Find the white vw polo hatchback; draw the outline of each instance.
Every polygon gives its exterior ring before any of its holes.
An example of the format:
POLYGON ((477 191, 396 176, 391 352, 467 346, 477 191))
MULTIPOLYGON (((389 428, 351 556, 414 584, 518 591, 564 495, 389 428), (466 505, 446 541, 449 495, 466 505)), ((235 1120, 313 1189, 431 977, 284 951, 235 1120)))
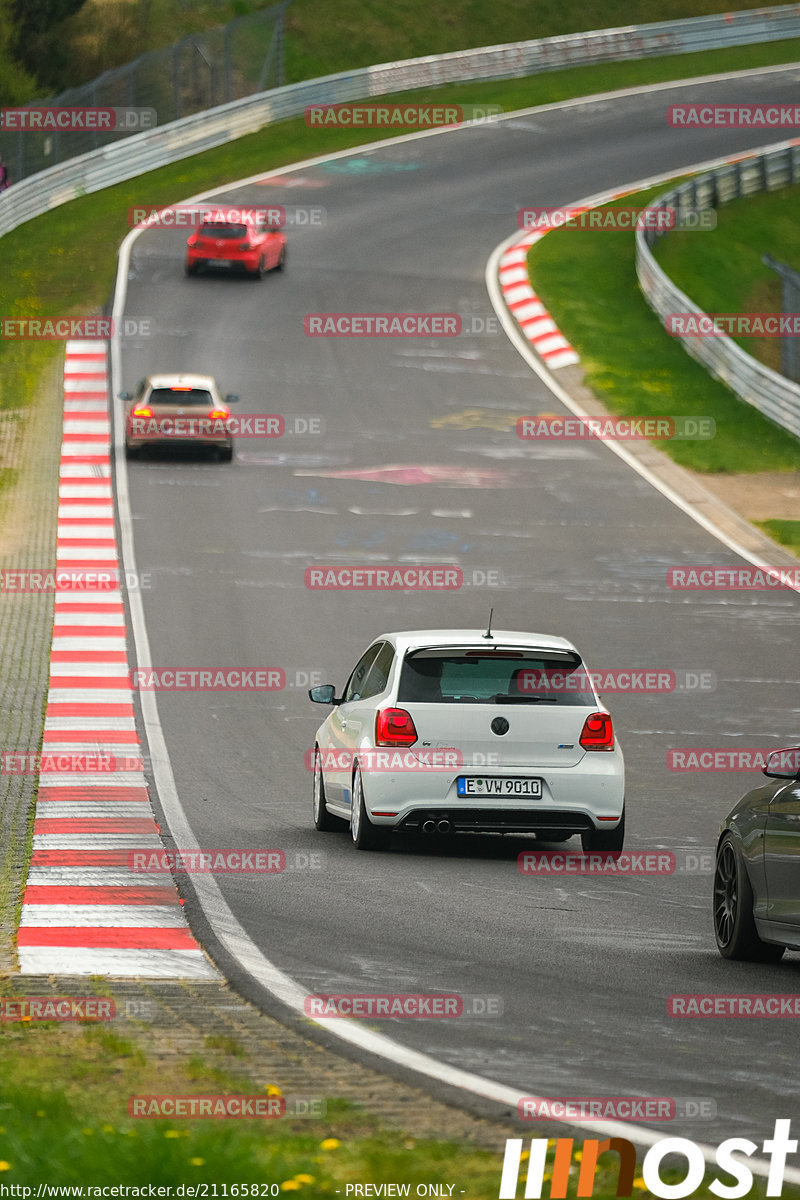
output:
POLYGON ((388 633, 375 640, 359 659, 339 697, 330 683, 309 690, 311 700, 333 708, 318 730, 308 764, 314 770, 313 809, 316 828, 327 832, 348 822, 355 847, 365 850, 385 847, 393 831, 534 833, 544 841, 562 841, 579 833, 584 850, 621 851, 624 839, 624 758, 614 733, 611 716, 599 702, 588 671, 575 647, 561 637, 518 632, 445 629, 388 633))

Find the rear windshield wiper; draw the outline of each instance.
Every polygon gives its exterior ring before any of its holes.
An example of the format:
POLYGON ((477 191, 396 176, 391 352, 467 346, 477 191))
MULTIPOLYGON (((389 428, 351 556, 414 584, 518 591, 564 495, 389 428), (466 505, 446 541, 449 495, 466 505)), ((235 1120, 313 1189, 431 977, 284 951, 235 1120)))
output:
POLYGON ((552 697, 536 696, 537 695, 526 696, 503 694, 496 694, 490 698, 490 703, 505 704, 532 704, 541 703, 558 704, 558 698, 554 696, 552 697))

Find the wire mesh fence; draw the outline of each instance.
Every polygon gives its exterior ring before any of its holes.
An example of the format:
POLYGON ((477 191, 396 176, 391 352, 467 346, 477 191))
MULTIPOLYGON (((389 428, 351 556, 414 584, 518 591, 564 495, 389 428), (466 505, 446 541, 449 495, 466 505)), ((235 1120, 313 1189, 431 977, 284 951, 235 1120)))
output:
POLYGON ((31 112, 9 119, 27 127, 0 129, 0 149, 11 183, 147 128, 151 128, 284 84, 284 19, 290 0, 284 0, 271 8, 237 18, 223 26, 187 36, 166 48, 146 53, 130 63, 106 72, 86 85, 67 90, 50 99, 22 106, 31 112), (59 128, 53 117, 32 115, 34 110, 64 109, 63 126, 59 128), (93 115, 79 116, 82 110, 93 110, 93 115), (66 112, 77 113, 68 120, 66 112), (38 127, 30 127, 38 119, 38 127))

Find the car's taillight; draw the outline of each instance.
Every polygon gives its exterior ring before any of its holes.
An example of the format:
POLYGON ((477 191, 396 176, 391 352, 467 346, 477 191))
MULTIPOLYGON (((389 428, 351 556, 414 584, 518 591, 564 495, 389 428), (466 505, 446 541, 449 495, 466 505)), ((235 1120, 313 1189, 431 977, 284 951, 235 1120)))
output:
POLYGON ((134 417, 145 418, 151 418, 153 415, 151 408, 144 406, 134 408, 131 415, 134 417))
POLYGON ((395 708, 387 708, 380 711, 376 714, 375 735, 376 746, 411 746, 417 739, 417 733, 411 715, 406 710, 395 708))
POLYGON ((230 416, 230 411, 224 407, 216 410, 212 410, 208 415, 210 419, 221 420, 227 420, 230 416))
POLYGON ((187 245, 190 247, 194 247, 197 243, 198 239, 198 235, 196 234, 190 236, 187 240, 187 245))
POLYGON ((611 715, 605 712, 596 712, 586 718, 580 737, 580 745, 585 750, 613 751, 615 743, 611 715))

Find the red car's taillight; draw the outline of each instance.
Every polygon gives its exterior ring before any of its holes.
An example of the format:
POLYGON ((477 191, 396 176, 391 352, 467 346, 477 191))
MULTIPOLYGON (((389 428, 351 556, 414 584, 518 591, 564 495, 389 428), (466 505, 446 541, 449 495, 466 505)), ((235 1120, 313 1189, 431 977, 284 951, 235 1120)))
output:
POLYGON ((132 410, 131 417, 146 418, 152 418, 153 414, 149 407, 143 406, 145 407, 138 407, 132 410))
POLYGON ((224 407, 216 410, 212 410, 208 415, 209 419, 220 420, 227 420, 230 416, 230 411, 224 407))
POLYGON ((613 751, 615 743, 611 715, 605 712, 596 712, 586 718, 580 737, 580 745, 585 750, 613 751))
POLYGON ((376 713, 375 734, 376 746, 411 746, 417 739, 417 733, 411 715, 405 710, 394 708, 387 708, 376 713))

